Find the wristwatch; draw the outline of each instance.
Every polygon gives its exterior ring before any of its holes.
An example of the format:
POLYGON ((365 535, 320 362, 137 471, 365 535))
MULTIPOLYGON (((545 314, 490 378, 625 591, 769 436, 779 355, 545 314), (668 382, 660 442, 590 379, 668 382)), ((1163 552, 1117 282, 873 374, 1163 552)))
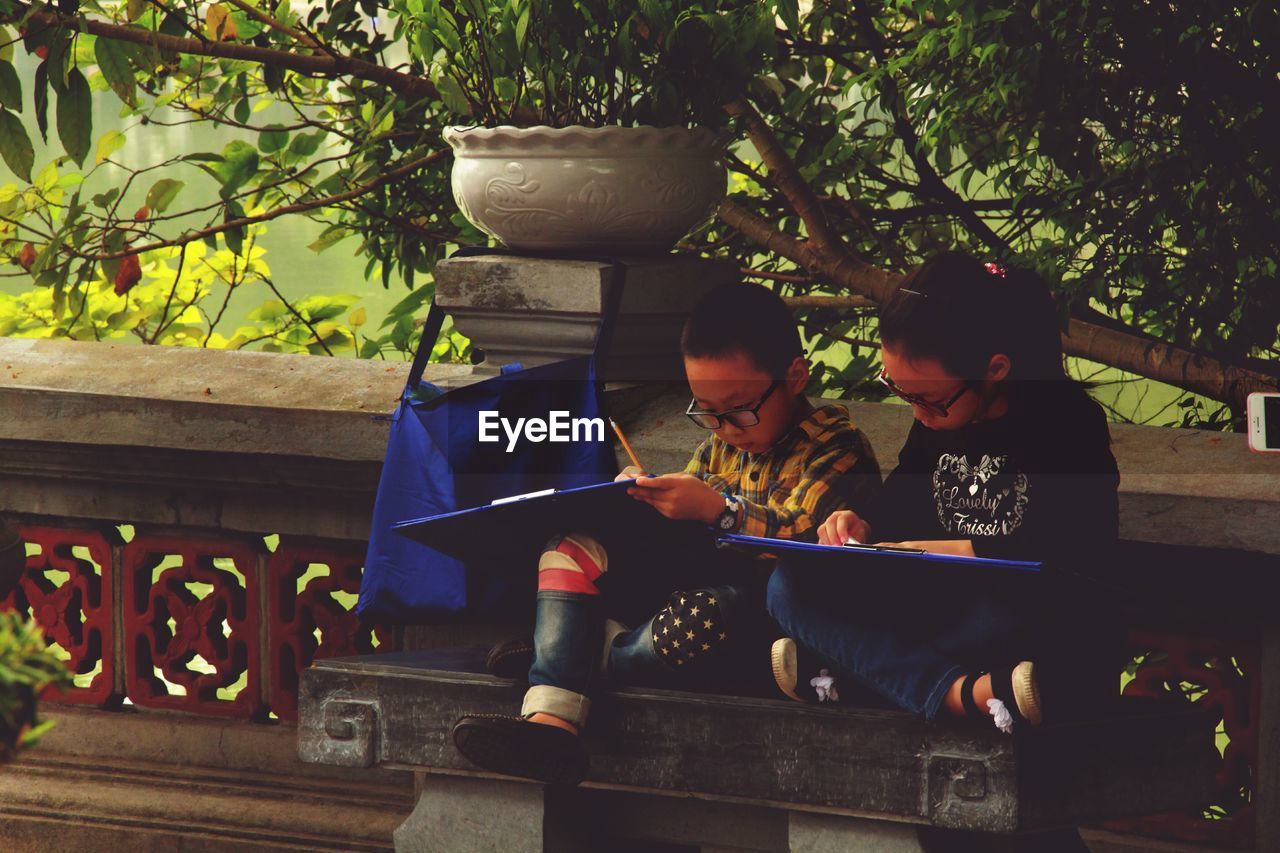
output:
POLYGON ((740 525, 740 505, 737 498, 725 496, 725 508, 716 517, 713 522, 716 529, 721 532, 728 533, 736 531, 740 525))

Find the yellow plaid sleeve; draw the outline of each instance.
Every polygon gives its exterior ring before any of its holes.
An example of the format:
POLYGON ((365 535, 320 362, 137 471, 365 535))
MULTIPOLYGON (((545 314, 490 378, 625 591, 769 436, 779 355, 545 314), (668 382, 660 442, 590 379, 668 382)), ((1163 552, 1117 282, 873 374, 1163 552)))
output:
POLYGON ((713 436, 709 436, 698 446, 683 472, 705 480, 711 465, 713 449, 713 436))
POLYGON ((816 529, 831 513, 846 506, 846 490, 836 488, 838 482, 852 472, 863 459, 857 443, 840 442, 838 446, 825 445, 818 455, 799 462, 803 466, 801 480, 779 501, 770 500, 767 505, 743 500, 743 517, 739 532, 745 535, 786 539, 816 539, 816 529))
POLYGON ((732 485, 723 475, 716 472, 724 468, 724 457, 726 446, 723 442, 717 442, 714 436, 709 436, 698 448, 683 472, 697 477, 713 489, 719 492, 732 491, 732 485))

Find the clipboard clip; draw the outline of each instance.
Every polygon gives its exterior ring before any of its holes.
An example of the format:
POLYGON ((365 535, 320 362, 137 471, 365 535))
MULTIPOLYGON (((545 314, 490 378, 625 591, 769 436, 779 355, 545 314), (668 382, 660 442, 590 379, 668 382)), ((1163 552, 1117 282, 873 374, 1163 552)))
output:
POLYGON ((851 542, 846 542, 842 547, 854 550, 882 553, 923 554, 927 553, 924 549, 882 545, 873 545, 851 542))
POLYGON ((497 499, 491 501, 490 506, 498 505, 536 498, 545 497, 555 494, 557 490, 553 488, 546 489, 497 499))

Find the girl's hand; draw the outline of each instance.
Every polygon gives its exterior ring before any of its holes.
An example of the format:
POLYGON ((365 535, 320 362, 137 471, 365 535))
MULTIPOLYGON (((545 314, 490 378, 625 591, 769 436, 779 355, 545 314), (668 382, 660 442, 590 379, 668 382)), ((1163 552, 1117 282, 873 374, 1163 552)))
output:
POLYGON ((875 544, 895 547, 920 549, 930 553, 944 554, 957 556, 976 557, 971 540, 925 540, 919 541, 885 542, 875 544))
POLYGON ((818 527, 818 543, 825 545, 842 545, 851 539, 864 544, 870 536, 870 528, 867 522, 851 510, 841 510, 833 513, 818 527))
POLYGON ((710 524, 726 506, 724 497, 697 477, 684 473, 675 473, 656 477, 641 476, 628 491, 631 496, 654 507, 665 517, 675 520, 694 520, 710 524))
POLYGON ((645 472, 639 468, 633 465, 628 465, 616 476, 614 482, 646 476, 645 472))

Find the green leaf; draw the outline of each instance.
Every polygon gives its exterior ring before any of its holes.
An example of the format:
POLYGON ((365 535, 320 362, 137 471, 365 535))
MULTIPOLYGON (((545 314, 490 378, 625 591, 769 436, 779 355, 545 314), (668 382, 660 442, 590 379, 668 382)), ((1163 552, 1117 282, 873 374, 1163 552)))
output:
POLYGON ((92 133, 91 97, 88 82, 78 68, 74 68, 68 73, 66 89, 58 94, 56 116, 59 137, 67 153, 77 164, 82 165, 90 149, 92 133))
POLYGON ((777 5, 777 13, 785 25, 788 32, 794 35, 798 35, 800 31, 797 0, 778 0, 777 5))
POLYGON ((123 133, 116 130, 109 131, 100 138, 97 146, 95 158, 95 163, 100 164, 107 160, 110 156, 124 146, 126 139, 123 133))
POLYGON ((159 29, 159 33, 181 37, 190 37, 190 33, 187 28, 186 20, 186 15, 180 11, 174 10, 170 10, 165 16, 161 22, 159 29))
POLYGON ((147 0, 127 0, 126 13, 128 21, 132 22, 137 20, 143 14, 147 7, 147 0))
MULTIPOLYGON (((238 255, 242 254, 245 232, 244 226, 240 226, 223 232, 227 247, 233 252, 238 255)), ((237 219, 244 218, 245 214, 240 204, 233 200, 226 203, 225 210, 224 223, 237 219)))
POLYGON ((120 191, 119 187, 114 187, 104 193, 95 194, 91 197, 91 201, 94 205, 104 209, 108 209, 119 195, 120 191))
POLYGON ((447 109, 461 115, 469 115, 471 111, 471 105, 458 82, 452 76, 442 73, 436 81, 436 85, 442 100, 447 109))
POLYGON ((34 148, 20 120, 14 115, 6 110, 0 109, 0 155, 13 173, 29 183, 31 179, 31 170, 34 163, 34 148))
POLYGON ((315 154, 328 135, 325 131, 321 130, 311 134, 299 134, 294 136, 289 146, 290 153, 302 157, 309 157, 315 154))
POLYGON ((515 39, 518 50, 523 51, 526 39, 532 11, 531 6, 526 5, 521 10, 515 24, 515 39))
POLYGON ((42 141, 48 142, 48 119, 47 114, 49 83, 47 62, 42 62, 37 67, 34 77, 33 96, 37 125, 42 141))
POLYGON ((21 84, 16 71, 11 62, 0 60, 0 108, 6 108, 18 112, 22 112, 22 91, 21 84))
POLYGON ((146 197, 146 204, 154 214, 165 211, 171 205, 179 191, 186 185, 182 181, 171 179, 161 179, 152 186, 146 197))
POLYGON ((228 198, 257 172, 259 157, 257 148, 241 140, 235 140, 225 146, 222 152, 223 161, 215 164, 209 169, 222 180, 223 185, 219 195, 224 199, 228 198))
POLYGON ((339 225, 333 225, 326 228, 316 240, 309 244, 308 249, 316 253, 320 253, 348 236, 352 233, 347 227, 339 225))
POLYGON ((14 50, 14 39, 8 27, 0 26, 0 61, 12 61, 14 50))
POLYGON ((415 31, 415 46, 417 51, 417 55, 422 59, 424 63, 430 63, 436 52, 436 42, 434 36, 429 28, 425 26, 418 26, 415 31))
POLYGON ((259 134, 258 145, 259 149, 266 153, 273 153, 284 149, 289 143, 289 135, 287 131, 283 130, 283 126, 278 124, 270 124, 259 134))
POLYGON ((131 60, 136 51, 126 43, 106 38, 97 38, 95 45, 95 56, 100 70, 111 88, 123 102, 136 107, 136 81, 131 60))

